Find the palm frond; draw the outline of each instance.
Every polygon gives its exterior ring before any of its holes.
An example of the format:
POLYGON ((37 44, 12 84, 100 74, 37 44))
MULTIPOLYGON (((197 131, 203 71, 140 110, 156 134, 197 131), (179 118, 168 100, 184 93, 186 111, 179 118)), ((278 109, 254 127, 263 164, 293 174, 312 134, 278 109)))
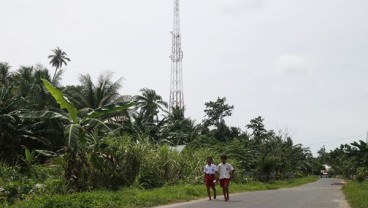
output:
POLYGON ((97 118, 109 116, 111 114, 113 114, 117 112, 126 110, 135 105, 132 102, 128 103, 123 102, 121 103, 116 103, 100 107, 87 114, 89 118, 97 118))

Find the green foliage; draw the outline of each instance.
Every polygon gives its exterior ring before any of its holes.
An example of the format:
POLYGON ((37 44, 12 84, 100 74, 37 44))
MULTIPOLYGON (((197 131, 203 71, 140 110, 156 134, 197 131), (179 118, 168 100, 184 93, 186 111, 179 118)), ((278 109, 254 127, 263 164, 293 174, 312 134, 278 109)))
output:
POLYGON ((14 204, 16 201, 25 200, 29 200, 36 196, 41 195, 47 193, 55 193, 56 190, 59 193, 64 193, 59 189, 62 185, 61 179, 62 171, 61 166, 43 166, 35 165, 30 173, 24 174, 21 173, 22 168, 20 166, 16 166, 10 167, 4 163, 0 163, 0 205, 6 206, 14 204))
POLYGON ((175 150, 171 150, 168 146, 157 146, 145 154, 144 160, 141 168, 140 173, 138 180, 140 185, 145 188, 154 188, 159 187, 165 184, 190 183, 200 183, 203 179, 203 165, 205 164, 205 160, 208 156, 216 153, 208 149, 194 150, 186 149, 181 152, 175 150))
POLYGON ((37 157, 36 154, 36 150, 32 150, 31 152, 28 148, 25 148, 24 152, 24 156, 21 156, 21 160, 23 164, 23 170, 24 170, 28 173, 30 173, 32 168, 32 167, 36 161, 37 157))
POLYGON ((365 142, 361 140, 360 139, 359 143, 355 141, 351 145, 356 148, 350 150, 349 155, 349 157, 351 157, 358 167, 365 166, 363 167, 368 167, 368 144, 365 142))
POLYGON ((18 113, 20 108, 25 108, 24 103, 25 105, 24 99, 18 94, 15 85, 9 83, 9 85, 0 86, 0 160, 6 161, 7 163, 14 164, 18 161, 20 155, 22 155, 24 151, 22 145, 29 147, 43 144, 45 145, 49 142, 38 133, 43 129, 39 127, 41 123, 35 124, 29 123, 25 121, 20 118, 18 113))
POLYGON ((206 108, 204 111, 206 114, 207 119, 204 120, 204 123, 209 126, 213 125, 217 126, 222 122, 225 117, 230 116, 232 115, 232 111, 234 108, 234 106, 233 105, 229 105, 224 102, 226 102, 226 98, 225 97, 223 98, 217 98, 217 100, 213 102, 214 101, 206 102, 205 104, 206 108))
MULTIPOLYGON (((91 166, 88 159, 91 154, 93 157, 92 162, 99 161, 97 156, 103 154, 100 149, 94 149, 96 143, 100 143, 98 140, 112 130, 101 120, 99 118, 104 119, 109 115, 127 109, 132 106, 132 103, 117 103, 101 107, 92 111, 84 118, 79 119, 77 116, 78 112, 72 103, 69 102, 62 92, 57 89, 50 83, 46 80, 43 81, 46 87, 55 99, 57 103, 59 103, 61 108, 67 110, 72 121, 69 125, 66 126, 65 133, 66 140, 65 145, 65 150, 66 154, 64 156, 67 162, 66 167, 65 176, 71 187, 77 190, 83 190, 88 188, 91 186, 89 178, 89 173, 94 170, 94 166, 91 166)), ((106 186, 111 186, 111 181, 107 182, 106 186)), ((120 186, 119 182, 116 186, 120 186)), ((96 168, 96 170, 102 170, 100 169, 96 168)))
POLYGON ((347 199, 352 208, 364 208, 368 207, 368 182, 358 183, 360 182, 351 181, 347 181, 349 182, 345 185, 344 185, 342 189, 347 199))
POLYGON ((206 108, 204 111, 206 115, 205 114, 205 118, 203 121, 203 128, 207 128, 211 126, 215 126, 217 128, 213 130, 212 131, 212 132, 215 138, 222 142, 226 142, 226 141, 230 140, 231 132, 229 128, 225 123, 225 122, 224 118, 232 115, 232 112, 235 106, 226 104, 226 98, 220 98, 218 97, 216 101, 212 101, 208 102, 205 103, 206 108))
POLYGON ((365 181, 368 176, 368 168, 366 167, 361 167, 357 168, 357 173, 356 180, 361 183, 361 182, 365 181))
POLYGON ((265 130, 264 123, 263 125, 264 120, 262 117, 258 116, 258 117, 251 120, 250 122, 251 123, 245 126, 247 127, 245 128, 253 130, 252 131, 251 137, 252 135, 254 139, 258 141, 256 142, 260 142, 267 137, 268 134, 266 128, 265 130))
POLYGON ((158 114, 160 110, 165 112, 166 107, 167 108, 168 104, 164 101, 163 100, 161 96, 157 94, 155 90, 150 89, 146 88, 144 88, 140 90, 142 94, 143 95, 139 95, 135 96, 134 100, 135 100, 142 116, 148 119, 148 121, 153 122, 155 119, 158 120, 158 114))
POLYGON ((171 112, 167 115, 165 123, 160 134, 161 139, 162 138, 167 138, 171 145, 184 145, 190 143, 197 135, 199 131, 198 125, 195 125, 194 121, 193 121, 189 118, 185 118, 184 113, 185 109, 178 106, 174 106, 176 107, 172 107, 171 112))
POLYGON ((78 123, 77 110, 67 99, 68 98, 64 97, 63 93, 56 88, 49 82, 45 79, 42 79, 42 80, 44 84, 47 89, 55 99, 58 104, 59 104, 61 109, 65 109, 67 110, 69 114, 69 118, 74 122, 72 123, 78 123))
POLYGON ((79 80, 81 85, 65 89, 65 93, 71 97, 74 102, 78 105, 80 109, 88 112, 91 110, 104 106, 118 102, 126 101, 122 95, 121 97, 118 92, 122 85, 121 84, 122 78, 120 78, 116 81, 112 81, 112 73, 108 72, 109 73, 104 73, 100 74, 96 83, 93 82, 90 74, 80 75, 79 80))
POLYGON ((111 137, 110 136, 100 140, 96 138, 95 142, 91 143, 92 149, 88 149, 88 155, 87 162, 89 164, 88 175, 88 182, 90 187, 115 189, 126 186, 130 186, 135 182, 139 172, 145 152, 152 145, 144 141, 136 141, 129 136, 123 137, 111 137))
POLYGON ((351 145, 345 144, 328 153, 324 152, 324 157, 327 162, 332 165, 333 174, 341 175, 347 178, 353 179, 355 175, 357 181, 361 182, 365 181, 368 175, 367 166, 368 168, 368 146, 366 142, 359 140, 361 141, 351 143, 351 145))
POLYGON ((119 112, 129 110, 127 109, 135 105, 133 102, 118 102, 116 103, 115 103, 103 106, 95 109, 88 113, 86 117, 91 118, 98 118, 102 119, 110 117, 111 115, 116 113, 119 112))
POLYGON ((349 157, 349 154, 352 150, 350 145, 344 144, 346 145, 342 145, 338 148, 329 152, 327 156, 327 163, 332 167, 334 175, 340 175, 346 178, 351 178, 355 173, 355 162, 353 162, 351 157, 349 157))

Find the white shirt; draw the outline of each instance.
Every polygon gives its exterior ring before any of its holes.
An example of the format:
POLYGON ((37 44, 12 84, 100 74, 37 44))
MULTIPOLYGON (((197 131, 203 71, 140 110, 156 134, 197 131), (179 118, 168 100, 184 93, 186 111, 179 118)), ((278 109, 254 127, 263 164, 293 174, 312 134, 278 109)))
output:
POLYGON ((223 179, 226 178, 226 179, 230 178, 230 173, 235 169, 228 163, 224 163, 226 164, 221 163, 217 166, 216 170, 219 174, 219 179, 223 179))
POLYGON ((215 174, 216 168, 217 168, 215 164, 211 164, 211 165, 206 164, 204 168, 204 171, 203 172, 207 174, 215 174))

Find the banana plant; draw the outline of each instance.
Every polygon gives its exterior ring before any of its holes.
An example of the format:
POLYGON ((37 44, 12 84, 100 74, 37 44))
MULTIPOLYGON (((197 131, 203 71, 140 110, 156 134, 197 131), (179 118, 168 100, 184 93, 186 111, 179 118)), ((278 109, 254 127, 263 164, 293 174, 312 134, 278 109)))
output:
POLYGON ((36 151, 34 150, 30 151, 27 147, 26 149, 25 147, 24 156, 20 156, 21 161, 23 162, 25 166, 24 168, 27 172, 31 172, 32 166, 35 162, 37 158, 36 151))
POLYGON ((352 147, 353 147, 348 154, 348 157, 350 157, 357 167, 368 167, 368 143, 365 142, 361 140, 359 140, 359 143, 355 141, 356 142, 351 143, 352 147))
POLYGON ((45 86, 48 91, 59 105, 62 110, 66 110, 67 113, 62 113, 51 111, 39 111, 27 113, 22 115, 23 118, 27 118, 36 119, 34 118, 61 119, 66 123, 65 132, 65 157, 67 165, 65 172, 66 179, 69 181, 72 186, 78 186, 78 183, 82 181, 84 169, 88 166, 86 152, 90 142, 89 137, 91 132, 96 131, 101 134, 107 134, 112 132, 108 125, 104 122, 106 118, 114 116, 117 112, 125 111, 134 105, 132 102, 122 102, 103 106, 92 111, 82 118, 78 117, 78 111, 75 107, 60 90, 54 87, 51 83, 44 79, 42 79, 45 86))

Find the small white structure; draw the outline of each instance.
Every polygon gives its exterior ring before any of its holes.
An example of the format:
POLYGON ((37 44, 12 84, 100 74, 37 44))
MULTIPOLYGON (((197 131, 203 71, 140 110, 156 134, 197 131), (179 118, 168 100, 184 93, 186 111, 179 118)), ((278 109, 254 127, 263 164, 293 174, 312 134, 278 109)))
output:
POLYGON ((326 164, 325 165, 321 165, 325 168, 320 171, 321 172, 321 176, 322 178, 325 174, 326 177, 331 170, 331 166, 330 166, 326 164))
POLYGON ((179 152, 179 153, 183 151, 183 149, 187 146, 185 145, 179 145, 175 146, 170 146, 169 148, 172 150, 179 152))
POLYGON ((331 170, 331 166, 330 166, 326 164, 324 165, 323 165, 327 173, 328 172, 331 170))

